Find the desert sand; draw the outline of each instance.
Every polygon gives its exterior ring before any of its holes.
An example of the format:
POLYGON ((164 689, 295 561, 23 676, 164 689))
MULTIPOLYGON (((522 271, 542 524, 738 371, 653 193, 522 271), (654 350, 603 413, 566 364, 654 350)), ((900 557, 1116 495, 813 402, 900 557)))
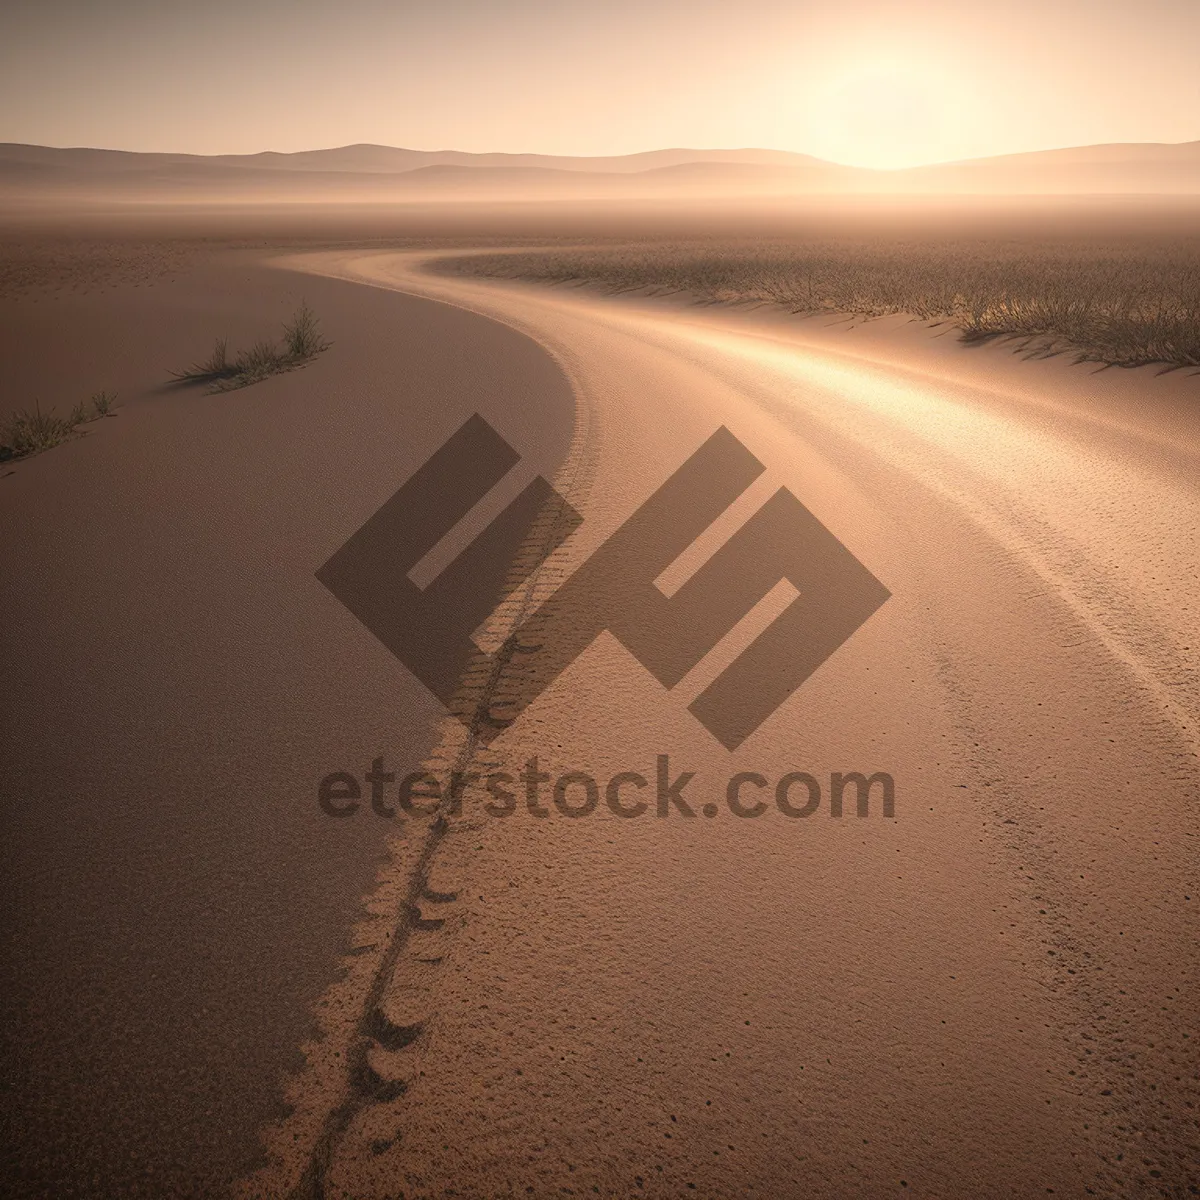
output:
POLYGON ((16 464, 1 464, 5 671, 2 757, 6 767, 4 1007, 5 1173, 19 1195, 215 1195, 257 1157, 260 1126, 279 1111, 281 1078, 297 1055, 383 850, 386 822, 331 822, 315 805, 315 782, 332 769, 365 769, 380 750, 416 762, 428 751, 439 704, 364 633, 358 651, 329 641, 347 620, 313 575, 363 513, 380 504, 440 436, 442 419, 465 420, 477 405, 511 411, 504 425, 543 471, 551 472, 570 439, 570 392, 537 347, 493 322, 415 300, 250 265, 236 257, 157 284, 51 294, 10 306, 4 324, 7 399, 33 393, 62 411, 100 385, 118 391, 117 415, 88 425, 83 437, 16 464), (302 294, 320 312, 333 348, 311 368, 221 397, 168 386, 168 372, 205 353, 218 333, 238 344, 273 335, 302 294))
MULTIPOLYGON (((1194 868, 1190 839, 1170 836, 1195 790, 1198 696, 1176 667, 1188 659, 1196 615, 1192 576, 1196 411, 1169 421, 1138 401, 1154 381, 970 353, 907 329, 799 330, 785 322, 673 311, 497 285, 429 282, 410 260, 382 254, 293 260, 288 264, 423 294, 491 315, 537 338, 564 367, 579 404, 572 454, 556 480, 586 521, 550 567, 565 576, 715 427, 724 423, 768 465, 769 487, 788 486, 884 580, 894 596, 809 684, 730 757, 685 712, 696 684, 665 696, 615 640, 603 635, 504 737, 476 755, 513 773, 535 753, 551 778, 582 765, 597 778, 651 769, 659 753, 698 777, 697 801, 718 801, 732 769, 777 779, 790 771, 889 770, 907 801, 890 821, 686 820, 490 820, 470 811, 438 837, 427 868, 432 894, 457 900, 419 906, 441 929, 414 927, 379 1002, 392 1023, 421 1033, 404 1049, 370 1048, 378 1078, 407 1085, 400 1098, 363 1097, 332 1145, 316 1141, 317 1181, 332 1194, 391 1195, 398 1186, 484 1195, 537 1191, 843 1195, 915 1190, 936 1196, 1139 1191, 1158 1179, 1183 1187, 1193 1171, 1188 1128, 1194 868)), ((298 1114, 275 1134, 276 1165, 247 1186, 269 1192, 314 1164, 293 1157, 339 1092, 324 1046, 291 1092, 298 1114)), ((431 764, 463 755, 460 727, 449 721, 431 764)), ((384 895, 415 868, 412 841, 400 848, 384 895)), ((1164 403, 1185 404, 1194 380, 1171 380, 1164 403)), ((338 986, 329 998, 344 1013, 355 988, 338 986)), ((380 930, 360 931, 369 955, 380 930)))
MULTIPOLYGON (((1200 711, 1196 682, 1200 423, 1196 376, 1024 360, 1002 344, 973 349, 915 322, 836 322, 428 275, 425 249, 261 246, 248 232, 237 249, 192 245, 186 265, 106 292, 30 293, 5 302, 5 357, 21 394, 39 385, 53 402, 112 386, 126 403, 79 439, 17 465, 1 482, 8 684, 5 989, 9 1175, 26 1194, 457 1195, 1184 1195, 1196 1182, 1196 820, 1200 711), (475 412, 520 452, 519 482, 541 473, 584 518, 530 584, 549 595, 721 425, 766 469, 680 570, 691 570, 780 486, 789 489, 887 587, 891 598, 733 753, 716 742, 686 707, 740 647, 728 642, 669 692, 611 635, 603 633, 512 727, 483 747, 315 580, 315 571, 475 412), (486 815, 475 792, 445 819, 328 818, 317 806, 318 780, 333 770, 362 775, 378 755, 393 770, 519 771, 535 755, 548 775, 639 773, 651 782, 664 755, 697 816, 619 818, 602 801, 588 818, 486 815), (270 334, 302 295, 320 315, 333 348, 307 368, 225 396, 164 387, 166 375, 224 333, 241 342, 270 334), (784 816, 739 819, 727 808, 725 782, 739 770, 774 782, 791 772, 885 771, 896 780, 895 814, 784 816)), ((531 601, 519 594, 479 634, 486 650, 531 601)), ((464 678, 463 693, 501 699, 505 679, 464 678)))

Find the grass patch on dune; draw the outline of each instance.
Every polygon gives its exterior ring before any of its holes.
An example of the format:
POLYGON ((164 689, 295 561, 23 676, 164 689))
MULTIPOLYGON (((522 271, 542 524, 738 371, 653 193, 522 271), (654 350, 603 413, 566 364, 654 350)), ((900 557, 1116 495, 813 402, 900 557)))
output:
POLYGON ((223 392, 243 388, 273 376, 302 367, 329 348, 332 344, 320 334, 318 319, 306 303, 302 303, 291 319, 284 324, 282 341, 277 342, 259 341, 249 348, 230 355, 227 338, 218 338, 210 355, 185 370, 172 373, 173 380, 181 383, 208 384, 208 392, 223 392))
POLYGON ((918 240, 832 238, 785 242, 716 240, 685 243, 642 243, 618 246, 462 256, 440 261, 439 271, 557 283, 596 283, 614 292, 647 290, 684 293, 712 302, 766 302, 803 314, 840 313, 873 316, 902 313, 956 324, 967 342, 999 337, 1033 339, 1040 349, 1070 347, 1079 359, 1124 366, 1158 363, 1173 366, 1200 365, 1200 238, 1185 237, 1169 242, 1099 244, 1084 240, 960 239, 918 240))
POLYGON ((116 399, 116 393, 104 391, 93 394, 89 403, 79 402, 67 418, 57 416, 53 409, 43 412, 37 403, 32 411, 22 410, 15 413, 0 425, 0 462, 35 454, 63 443, 72 437, 80 425, 111 415, 116 399))

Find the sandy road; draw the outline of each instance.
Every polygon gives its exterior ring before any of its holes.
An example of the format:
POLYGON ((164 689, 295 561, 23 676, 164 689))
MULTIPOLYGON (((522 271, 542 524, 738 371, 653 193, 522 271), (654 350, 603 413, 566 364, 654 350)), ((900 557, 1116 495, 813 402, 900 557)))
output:
POLYGON ((911 331, 838 333, 772 320, 598 301, 590 296, 424 276, 410 257, 314 256, 290 266, 444 300, 523 330, 556 356, 577 393, 575 443, 554 483, 585 517, 582 527, 549 561, 538 586, 553 589, 721 424, 753 452, 767 470, 695 552, 702 559, 780 485, 792 491, 893 593, 889 601, 733 754, 690 716, 686 705, 738 650, 738 633, 667 693, 612 636, 602 634, 513 727, 482 751, 450 720, 430 764, 517 774, 533 755, 551 779, 578 770, 602 782, 621 772, 690 771, 689 804, 714 816, 621 819, 602 804, 587 818, 485 815, 468 791, 462 815, 403 844, 359 931, 362 952, 326 1004, 328 1039, 292 1088, 293 1116, 268 1135, 274 1162, 246 1190, 350 1196, 560 1194, 935 1196, 1194 1194, 1197 1180, 1197 816, 1200 697, 1195 672, 1200 594, 1200 430, 1159 384, 915 341, 911 331), (741 770, 775 781, 789 772, 886 771, 896 779, 896 816, 788 818, 776 810, 740 820, 725 805, 725 781, 741 770))

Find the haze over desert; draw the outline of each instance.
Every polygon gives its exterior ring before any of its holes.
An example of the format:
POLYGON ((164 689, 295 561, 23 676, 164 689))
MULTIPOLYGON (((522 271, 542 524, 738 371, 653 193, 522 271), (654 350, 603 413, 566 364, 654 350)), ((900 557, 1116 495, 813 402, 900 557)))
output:
POLYGON ((1186 1197, 1200 1190, 1197 927, 1200 772, 1200 119, 1194 6, 1163 0, 965 10, 947 5, 587 4, 214 5, 207 9, 54 1, 0 17, 0 518, 5 770, 0 1191, 19 1197, 389 1198, 449 1196, 1186 1197))

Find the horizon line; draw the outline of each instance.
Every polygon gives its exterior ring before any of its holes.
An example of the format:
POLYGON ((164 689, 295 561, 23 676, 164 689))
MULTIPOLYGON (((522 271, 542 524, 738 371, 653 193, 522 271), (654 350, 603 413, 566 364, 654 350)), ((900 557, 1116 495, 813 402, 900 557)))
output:
POLYGON ((422 154, 459 154, 473 156, 533 157, 570 160, 589 159, 628 159, 663 153, 679 152, 696 154, 761 152, 804 158, 823 166, 885 174, 892 174, 935 167, 954 166, 1020 156, 1115 147, 1187 146, 1200 144, 1199 138, 1180 141, 1121 141, 1074 144, 1008 151, 965 158, 929 160, 904 166, 882 167, 843 162, 818 156, 806 151, 767 146, 667 146, 617 153, 558 153, 529 150, 464 150, 447 147, 429 149, 378 142, 356 142, 286 151, 275 150, 202 152, 183 150, 136 150, 123 147, 84 145, 54 145, 34 142, 2 141, 0 145, 62 151, 80 151, 140 155, 174 155, 204 159, 227 158, 255 158, 269 155, 281 157, 356 149, 380 149, 422 154))

